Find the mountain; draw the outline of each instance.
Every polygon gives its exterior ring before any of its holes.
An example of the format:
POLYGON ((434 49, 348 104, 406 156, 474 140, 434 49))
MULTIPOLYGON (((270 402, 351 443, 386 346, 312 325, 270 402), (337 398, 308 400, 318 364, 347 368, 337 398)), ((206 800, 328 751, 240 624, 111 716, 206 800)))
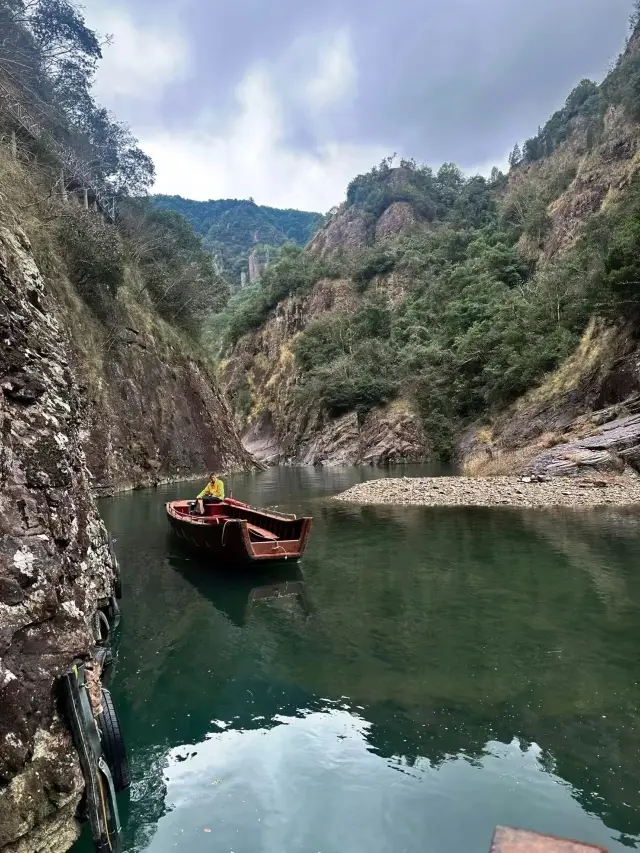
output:
POLYGON ((206 247, 218 257, 222 267, 222 271, 235 285, 239 284, 242 270, 248 272, 248 257, 255 248, 279 247, 290 241, 301 247, 307 244, 322 220, 321 214, 290 209, 280 209, 257 205, 253 200, 221 200, 195 201, 177 196, 157 195, 152 197, 153 203, 160 209, 172 210, 182 214, 202 236, 206 247))
POLYGON ((453 163, 435 172, 412 161, 387 162, 350 182, 345 201, 302 252, 289 251, 265 272, 260 285, 233 297, 218 321, 224 345, 221 372, 247 445, 266 458, 310 463, 415 460, 436 456, 463 459, 476 470, 521 470, 540 461, 543 470, 575 470, 576 464, 620 464, 640 459, 640 431, 611 432, 620 416, 634 418, 640 394, 639 346, 640 330, 640 188, 638 155, 640 139, 640 34, 636 28, 618 62, 601 85, 584 80, 535 137, 514 148, 509 175, 465 178, 453 163), (597 460, 593 448, 608 447, 597 460), (607 442, 599 433, 606 422, 607 442))

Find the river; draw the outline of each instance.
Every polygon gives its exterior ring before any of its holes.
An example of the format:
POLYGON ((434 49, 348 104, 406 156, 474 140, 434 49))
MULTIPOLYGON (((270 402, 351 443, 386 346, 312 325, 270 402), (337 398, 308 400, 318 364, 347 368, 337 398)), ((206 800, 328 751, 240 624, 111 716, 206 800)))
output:
MULTIPOLYGON (((640 571, 640 513, 616 510, 586 512, 485 509, 362 508, 331 502, 327 497, 379 472, 373 469, 276 469, 226 480, 237 499, 315 516, 309 550, 300 565, 256 575, 220 575, 168 538, 163 502, 195 492, 193 484, 126 494, 100 503, 123 570, 123 621, 117 635, 117 668, 112 687, 128 747, 133 779, 131 793, 123 796, 124 851, 211 853, 487 853, 495 824, 514 825, 606 845, 615 852, 640 841, 640 571)), ((86 837, 75 847, 89 850, 86 837)))

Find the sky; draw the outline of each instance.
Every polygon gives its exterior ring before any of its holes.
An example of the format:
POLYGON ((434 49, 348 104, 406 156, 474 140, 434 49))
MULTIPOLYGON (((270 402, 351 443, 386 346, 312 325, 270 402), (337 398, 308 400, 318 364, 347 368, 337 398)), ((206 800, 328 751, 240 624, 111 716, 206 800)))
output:
POLYGON ((565 100, 572 88, 585 77, 600 81, 624 45, 632 0, 277 0, 84 0, 86 22, 103 35, 113 35, 96 76, 95 97, 130 125, 145 151, 153 157, 157 172, 155 191, 197 199, 254 197, 257 203, 325 212, 344 199, 347 182, 393 153, 435 166, 453 160, 468 174, 488 173, 493 165, 505 168, 509 151, 534 133, 565 100))

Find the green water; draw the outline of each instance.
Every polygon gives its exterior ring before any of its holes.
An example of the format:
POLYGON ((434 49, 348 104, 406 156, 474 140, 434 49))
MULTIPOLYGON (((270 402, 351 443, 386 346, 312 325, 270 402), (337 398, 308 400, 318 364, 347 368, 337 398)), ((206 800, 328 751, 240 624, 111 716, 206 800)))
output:
POLYGON ((229 481, 236 498, 314 515, 315 525, 307 555, 299 566, 248 577, 219 575, 167 538, 163 502, 195 492, 192 485, 124 495, 101 504, 124 574, 123 624, 118 637, 118 663, 113 689, 129 750, 134 782, 122 805, 126 851, 241 853, 487 853, 495 824, 515 825, 607 845, 613 851, 640 841, 640 621, 640 511, 579 512, 355 507, 331 503, 325 497, 377 472, 368 470, 278 469, 229 481), (288 595, 273 598, 275 583, 288 595))

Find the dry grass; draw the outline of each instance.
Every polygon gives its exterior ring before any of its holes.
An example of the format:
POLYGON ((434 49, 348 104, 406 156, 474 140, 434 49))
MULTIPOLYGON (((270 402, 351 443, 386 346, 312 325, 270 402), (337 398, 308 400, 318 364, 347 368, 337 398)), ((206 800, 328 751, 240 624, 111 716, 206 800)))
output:
POLYGON ((478 433, 478 437, 486 446, 465 459, 462 465, 462 473, 471 477, 496 476, 509 476, 519 472, 531 462, 537 454, 566 442, 566 436, 551 432, 544 433, 533 442, 523 447, 514 449, 501 449, 493 446, 487 438, 491 433, 486 427, 478 433))
POLYGON ((480 451, 467 458, 462 464, 462 473, 468 477, 486 477, 509 476, 518 472, 530 462, 535 455, 535 448, 527 447, 522 449, 499 451, 480 451))
POLYGON ((615 355, 620 333, 619 329, 609 326, 596 319, 592 319, 576 350, 556 371, 551 374, 536 388, 521 398, 515 407, 519 410, 529 405, 540 405, 550 402, 575 389, 587 378, 597 370, 605 370, 615 355))

